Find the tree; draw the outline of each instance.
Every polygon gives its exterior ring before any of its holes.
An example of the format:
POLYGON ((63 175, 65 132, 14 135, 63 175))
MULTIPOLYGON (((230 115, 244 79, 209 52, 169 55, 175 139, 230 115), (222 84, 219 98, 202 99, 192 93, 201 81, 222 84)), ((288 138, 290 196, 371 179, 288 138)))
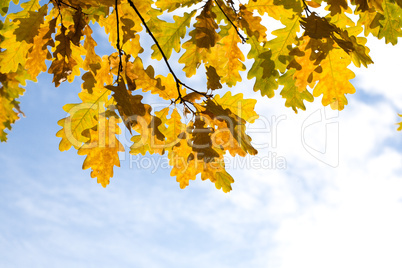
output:
POLYGON ((63 151, 74 147, 80 155, 87 155, 82 169, 92 168, 91 176, 105 187, 113 175, 113 168, 120 165, 118 153, 125 150, 116 136, 120 131, 119 123, 123 123, 132 136, 131 154, 167 154, 172 169, 171 173, 184 189, 199 173, 203 181, 208 179, 225 192, 230 191, 233 178, 225 171, 224 154, 244 156, 258 153, 246 132, 246 122, 252 123, 259 117, 254 111, 256 100, 243 98, 242 94, 232 95, 230 91, 225 94, 217 94, 224 85, 231 87, 242 81, 240 72, 247 71, 247 78, 255 81, 253 90, 271 98, 279 88, 286 107, 290 107, 297 113, 299 109, 305 110, 304 100, 310 102, 322 95, 322 104, 342 111, 347 103, 346 94, 353 94, 356 90, 349 81, 355 74, 347 67, 352 63, 358 67, 372 64, 365 36, 371 35, 395 46, 402 33, 402 0, 334 0, 253 0, 247 1, 211 0, 52 0, 42 5, 36 0, 20 3, 21 11, 8 14, 9 0, 1 0, 0 14, 7 17, 0 24, 0 140, 7 141, 7 131, 22 113, 17 99, 23 94, 26 80, 34 80, 42 72, 51 73, 56 87, 66 81, 72 82, 79 75, 82 79, 81 103, 67 104, 62 108, 70 115, 57 123, 62 127, 56 135, 61 138, 59 149, 63 151), (95 51, 96 41, 92 38, 91 22, 102 26, 116 52, 110 55, 98 56, 95 51), (144 66, 142 56, 144 48, 142 35, 146 32, 153 41, 151 57, 164 62, 170 73, 166 76, 157 73, 152 66, 144 66), (183 83, 177 73, 182 71, 188 78, 197 75, 206 75, 207 84, 201 89, 183 83), (265 15, 279 21, 284 26, 271 32, 276 37, 269 40, 262 20, 265 15), (166 107, 152 112, 152 106, 143 102, 143 94, 154 94, 166 102, 166 107), (183 70, 174 70, 168 61, 171 55, 179 52, 183 70), (245 57, 241 48, 246 42, 251 48, 246 57, 254 62, 248 71, 245 65, 245 57), (190 118, 189 123, 184 123, 184 117, 190 118), (317 13, 327 13, 324 17, 317 13))

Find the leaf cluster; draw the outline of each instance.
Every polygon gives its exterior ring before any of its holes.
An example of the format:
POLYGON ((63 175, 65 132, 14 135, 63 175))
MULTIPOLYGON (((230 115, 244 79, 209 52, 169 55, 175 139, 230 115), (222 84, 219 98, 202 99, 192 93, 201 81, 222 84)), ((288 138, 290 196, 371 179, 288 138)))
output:
POLYGON ((14 13, 8 12, 10 0, 0 1, 0 14, 6 18, 0 24, 0 141, 6 141, 6 132, 21 114, 18 99, 23 93, 26 80, 34 80, 42 72, 51 73, 56 87, 66 81, 71 82, 78 76, 83 80, 79 96, 81 103, 66 104, 63 108, 69 115, 58 122, 61 128, 56 135, 61 138, 59 149, 63 151, 74 147, 80 155, 86 155, 82 169, 91 169, 91 176, 105 187, 113 175, 113 168, 120 165, 118 153, 125 150, 118 138, 122 124, 130 132, 132 144, 129 149, 131 154, 166 154, 172 167, 171 173, 184 189, 198 175, 203 180, 209 180, 225 192, 229 192, 234 181, 225 169, 224 154, 244 156, 257 154, 246 131, 246 124, 254 122, 258 117, 254 110, 256 100, 243 98, 243 94, 217 93, 222 87, 233 87, 242 81, 242 73, 254 81, 253 90, 271 99, 280 88, 279 94, 286 100, 285 106, 290 107, 297 113, 298 109, 305 110, 305 101, 311 102, 322 94, 322 104, 342 111, 347 103, 346 94, 352 94, 356 91, 350 81, 355 75, 348 67, 351 63, 358 67, 372 64, 365 38, 370 34, 395 46, 402 33, 402 2, 398 0, 313 0, 254 0, 238 2, 226 0, 53 0, 41 5, 38 0, 30 0, 20 4, 21 11, 14 13), (90 24, 97 24, 103 28, 116 52, 109 55, 98 55, 95 50, 96 44, 90 24), (144 66, 143 51, 151 49, 151 58, 165 62, 170 73, 166 76, 157 73, 153 66, 144 66), (202 89, 183 83, 179 78, 179 71, 189 78, 197 74, 206 77, 207 84, 202 89), (147 94, 154 94, 167 104, 163 109, 156 110, 142 98, 147 94), (272 31, 273 38, 268 40, 268 30, 263 18, 267 15, 281 23, 281 27, 272 31), (180 53, 179 63, 183 66, 182 70, 173 70, 168 59, 175 53, 180 53), (154 42, 151 48, 146 47, 142 38, 145 32, 154 42), (253 62, 248 70, 245 64, 246 58, 253 62), (246 45, 251 48, 245 56, 246 45))

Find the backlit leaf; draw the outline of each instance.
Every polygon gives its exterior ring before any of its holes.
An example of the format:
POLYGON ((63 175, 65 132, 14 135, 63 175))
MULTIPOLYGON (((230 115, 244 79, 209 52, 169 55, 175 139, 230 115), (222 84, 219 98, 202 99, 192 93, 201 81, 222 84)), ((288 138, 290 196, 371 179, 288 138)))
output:
POLYGON ((350 81, 355 75, 348 68, 352 61, 357 68, 373 63, 365 36, 371 35, 395 46, 402 33, 402 0, 252 0, 243 2, 218 0, 69 0, 45 2, 37 0, 28 0, 9 8, 11 0, 0 0, 0 85, 0 140, 4 142, 11 127, 23 114, 20 108, 19 97, 24 93, 26 80, 36 81, 39 74, 46 71, 51 74, 56 87, 64 81, 72 82, 79 76, 82 82, 78 101, 62 106, 67 115, 57 123, 62 127, 55 136, 61 138, 59 149, 63 151, 74 147, 80 155, 87 155, 82 168, 91 170, 91 176, 104 186, 109 183, 114 167, 120 165, 118 152, 124 150, 116 136, 120 134, 119 123, 131 142, 130 153, 135 155, 158 154, 167 156, 172 174, 183 188, 196 178, 210 181, 219 189, 229 193, 235 180, 225 170, 225 156, 244 156, 257 154, 245 126, 256 121, 259 116, 255 111, 256 99, 243 99, 250 87, 259 94, 272 98, 279 87, 286 107, 290 107, 297 113, 299 109, 306 110, 306 102, 313 102, 315 97, 322 97, 322 104, 342 111, 348 102, 345 95, 356 92, 350 81), (225 94, 218 93, 219 89, 226 90, 225 94), (200 77, 193 76, 200 70, 200 77), (226 87, 238 87, 228 91, 226 87), (245 77, 253 81, 244 82, 245 77))
POLYGON ((238 82, 242 80, 239 72, 246 70, 244 63, 245 58, 242 52, 238 46, 241 40, 234 28, 230 24, 226 27, 222 27, 220 34, 224 36, 211 50, 211 58, 209 62, 212 66, 213 65, 218 75, 221 77, 220 82, 225 83, 230 87, 234 86, 238 82))
POLYGON ((384 9, 384 15, 383 19, 380 19, 379 22, 381 25, 380 29, 378 33, 378 39, 385 38, 385 43, 392 43, 393 45, 397 44, 398 38, 402 36, 402 9, 398 5, 394 3, 389 0, 385 0, 383 5, 384 9))
POLYGON ((247 42, 251 45, 251 49, 247 56, 250 59, 254 59, 254 62, 247 75, 248 79, 256 78, 255 83, 253 89, 255 91, 260 91, 262 96, 267 96, 270 98, 274 96, 274 90, 278 88, 278 84, 277 79, 279 77, 279 73, 275 68, 275 63, 271 59, 272 55, 272 51, 260 45, 258 41, 255 37, 251 37, 247 42))
POLYGON ((71 115, 61 120, 57 123, 64 128, 57 132, 56 136, 62 138, 59 145, 60 151, 69 150, 73 146, 78 149, 83 143, 88 141, 89 137, 84 133, 89 129, 93 128, 97 125, 100 116, 111 103, 109 100, 109 96, 112 92, 103 86, 105 82, 111 85, 112 81, 112 77, 110 75, 110 67, 108 58, 104 57, 102 60, 102 67, 97 73, 95 79, 97 81, 95 86, 90 93, 85 88, 79 95, 79 96, 83 103, 73 104, 67 104, 62 108, 71 115))
POLYGON ((50 60, 52 56, 51 55, 47 47, 47 46, 54 47, 54 42, 51 36, 55 31, 56 19, 52 19, 44 24, 39 30, 39 34, 34 38, 34 43, 32 48, 29 52, 27 58, 26 67, 28 71, 32 78, 36 80, 36 78, 40 72, 45 72, 48 68, 46 64, 45 65, 45 60, 50 60))
POLYGON ((287 107, 291 107, 294 111, 296 114, 298 111, 297 109, 307 110, 304 104, 304 100, 311 102, 315 99, 314 98, 313 96, 307 89, 301 92, 298 90, 295 84, 295 80, 293 78, 292 80, 295 70, 293 69, 291 70, 290 70, 284 74, 279 78, 279 83, 284 86, 281 92, 282 97, 286 99, 285 106, 287 107))
POLYGON ((229 90, 224 96, 220 97, 221 96, 215 94, 214 101, 218 104, 224 109, 230 109, 231 112, 241 118, 251 123, 253 123, 259 116, 254 110, 255 105, 257 101, 254 99, 244 99, 242 93, 237 94, 232 96, 231 92, 229 90))
MULTIPOLYGON (((186 31, 190 24, 191 19, 196 12, 194 11, 190 13, 184 13, 183 17, 177 16, 172 17, 176 21, 173 23, 169 23, 162 21, 159 23, 160 30, 157 31, 155 35, 158 41, 160 46, 164 52, 165 56, 169 59, 173 48, 176 52, 180 52, 181 44, 180 39, 184 38, 186 31)), ((153 51, 152 57, 156 59, 161 60, 162 56, 158 48, 154 45, 152 46, 154 53, 153 51)))
POLYGON ((111 176, 113 178, 113 167, 115 166, 120 167, 120 161, 118 156, 118 152, 123 152, 124 150, 123 145, 116 139, 116 134, 120 134, 120 129, 116 123, 118 122, 114 117, 108 118, 100 117, 99 120, 100 123, 95 130, 91 129, 89 131, 89 141, 82 146, 78 151, 78 155, 87 155, 84 161, 82 168, 85 169, 91 168, 91 178, 97 178, 98 183, 105 187, 109 184, 111 176))
POLYGON ((0 73, 0 81, 1 85, 0 90, 0 141, 7 141, 7 136, 6 129, 11 130, 11 125, 23 115, 22 111, 20 109, 19 102, 16 100, 23 94, 25 90, 19 86, 25 85, 25 81, 29 76, 24 68, 20 68, 14 73, 10 73, 6 74, 0 73))
POLYGON ((313 95, 317 97, 323 94, 322 103, 324 105, 328 105, 330 104, 333 109, 343 110, 344 106, 348 103, 345 94, 351 94, 355 93, 355 89, 349 80, 354 78, 355 76, 353 72, 347 68, 351 62, 351 60, 343 50, 338 48, 335 48, 330 51, 328 55, 321 63, 323 71, 317 75, 318 83, 313 91, 313 95))

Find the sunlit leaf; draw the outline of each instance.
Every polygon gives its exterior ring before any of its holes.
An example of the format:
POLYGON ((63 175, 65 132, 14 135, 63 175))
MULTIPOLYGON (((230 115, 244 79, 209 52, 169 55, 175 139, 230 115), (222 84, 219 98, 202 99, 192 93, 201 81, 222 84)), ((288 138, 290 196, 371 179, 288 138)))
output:
POLYGON ((355 75, 348 68, 352 62, 357 67, 373 64, 365 36, 371 35, 394 45, 402 35, 402 0, 252 0, 243 2, 218 0, 70 0, 43 2, 38 0, 12 1, 18 7, 10 7, 10 0, 0 0, 0 85, 0 140, 5 142, 12 125, 23 115, 19 99, 25 91, 26 80, 38 81, 37 77, 42 72, 50 73, 57 88, 64 80, 73 83, 78 76, 82 81, 80 88, 73 84, 65 88, 70 93, 79 91, 77 100, 62 106, 67 116, 57 122, 62 127, 55 135, 60 138, 59 150, 64 151, 74 147, 80 155, 86 155, 82 169, 91 169, 91 176, 104 186, 109 183, 114 167, 120 165, 118 152, 125 150, 117 138, 124 139, 132 155, 147 155, 158 154, 169 159, 171 174, 183 189, 197 178, 209 181, 224 192, 231 191, 234 180, 225 168, 225 156, 240 157, 258 154, 247 131, 248 124, 256 122, 260 115, 254 110, 258 99, 256 95, 272 98, 279 88, 285 107, 292 108, 296 112, 307 109, 306 103, 320 97, 324 106, 329 105, 334 109, 342 110, 348 102, 346 95, 356 92, 350 81, 355 75), (258 94, 244 99, 251 89, 258 94))

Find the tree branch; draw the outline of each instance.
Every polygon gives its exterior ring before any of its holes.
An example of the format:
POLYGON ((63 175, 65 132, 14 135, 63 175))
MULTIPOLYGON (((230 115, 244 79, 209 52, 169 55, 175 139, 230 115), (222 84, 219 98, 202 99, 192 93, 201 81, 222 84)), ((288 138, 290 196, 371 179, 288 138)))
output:
POLYGON ((69 4, 62 1, 57 1, 60 3, 74 9, 74 10, 78 10, 79 9, 69 4))
POLYGON ((178 78, 173 70, 170 65, 166 56, 161 47, 159 43, 149 28, 144 19, 136 7, 132 0, 128 0, 129 3, 136 13, 145 27, 147 32, 151 37, 156 45, 162 56, 169 70, 169 71, 173 76, 176 83, 177 90, 178 94, 178 98, 173 102, 177 102, 177 100, 180 100, 180 103, 184 103, 185 101, 182 96, 180 90, 180 85, 184 86, 192 91, 197 93, 203 96, 208 98, 211 97, 211 96, 204 92, 201 92, 194 89, 190 87, 185 84, 178 78))
POLYGON ((235 13, 237 16, 238 11, 235 9, 234 4, 232 0, 227 0, 228 4, 230 5, 232 9, 235 13))
POLYGON ((246 43, 247 39, 248 38, 246 38, 239 32, 238 28, 227 15, 224 11, 219 4, 217 0, 214 0, 214 1, 218 7, 228 20, 234 28, 235 29, 243 44, 246 43))
POLYGON ((116 47, 118 51, 119 55, 119 60, 118 73, 117 78, 119 81, 121 71, 123 70, 122 61, 122 50, 120 44, 120 33, 119 28, 120 30, 119 23, 118 5, 118 0, 115 0, 115 8, 116 18, 117 24, 116 22, 117 32, 117 40, 116 47))
POLYGON ((306 13, 307 17, 311 14, 311 12, 305 0, 301 0, 303 1, 304 9, 306 13))
MULTIPOLYGON (((57 2, 60 4, 62 4, 73 9, 77 11, 82 8, 78 7, 78 8, 71 5, 60 0, 57 2)), ((83 14, 87 16, 89 15, 81 11, 82 13, 83 14)))

